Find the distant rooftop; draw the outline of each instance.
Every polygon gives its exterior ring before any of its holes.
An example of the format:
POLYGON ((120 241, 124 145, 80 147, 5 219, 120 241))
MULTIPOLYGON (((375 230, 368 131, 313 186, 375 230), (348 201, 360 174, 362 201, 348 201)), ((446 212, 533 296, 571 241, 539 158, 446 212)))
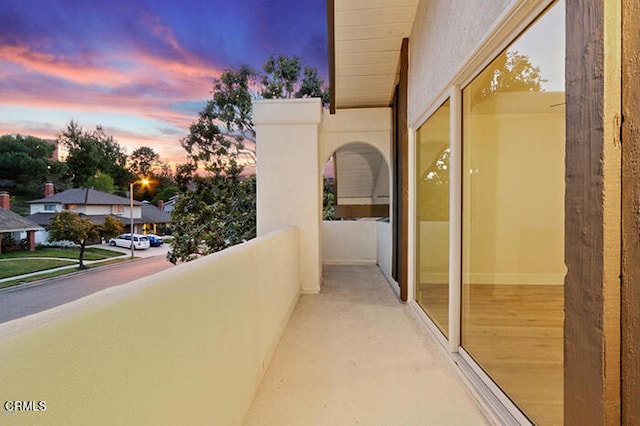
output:
POLYGON ((20 232, 24 231, 37 230, 41 229, 41 226, 34 222, 25 218, 10 210, 7 210, 0 208, 0 232, 20 232))
MULTIPOLYGON (((110 194, 90 188, 73 188, 56 194, 51 196, 31 201, 28 203, 51 203, 68 204, 91 205, 129 205, 130 199, 110 194)), ((141 205, 142 203, 134 200, 134 205, 141 205)))

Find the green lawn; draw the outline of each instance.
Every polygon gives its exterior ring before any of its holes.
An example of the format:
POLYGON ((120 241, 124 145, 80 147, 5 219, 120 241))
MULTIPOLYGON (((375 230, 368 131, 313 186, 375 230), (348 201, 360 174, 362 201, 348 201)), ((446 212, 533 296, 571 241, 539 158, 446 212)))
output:
MULTIPOLYGON (((0 254, 0 279, 52 269, 62 266, 73 265, 78 265, 79 248, 40 248, 34 251, 23 250, 10 252, 5 252, 0 254), (54 259, 37 259, 39 258, 56 258, 54 259)), ((124 257, 124 254, 111 250, 93 247, 85 249, 84 261, 101 260, 120 257, 124 257)), ((74 272, 77 268, 71 268, 60 272, 57 274, 63 274, 74 272)), ((0 286, 0 288, 5 287, 6 283, 0 286)), ((39 278, 44 275, 38 275, 39 278)))
MULTIPOLYGON (((22 250, 3 253, 0 254, 0 259, 33 257, 51 257, 67 259, 78 259, 79 255, 79 248, 40 248, 33 251, 22 250)), ((91 247, 86 249, 85 253, 84 260, 100 260, 112 257, 123 256, 123 253, 101 248, 91 247)))
POLYGON ((58 259, 54 260, 50 259, 32 259, 26 260, 14 259, 12 260, 6 260, 0 261, 0 279, 35 272, 56 268, 62 266, 73 265, 78 263, 72 260, 66 260, 58 259))
MULTIPOLYGON (((77 272, 77 268, 69 268, 63 270, 50 272, 36 275, 35 276, 18 278, 14 280, 5 281, 0 283, 0 289, 10 287, 21 284, 40 280, 64 275, 77 272)), ((87 265, 87 269, 118 263, 130 260, 126 257, 124 258, 114 258, 97 264, 87 265)), ((70 262, 77 265, 77 262, 65 260, 61 260, 58 262, 70 262)), ((0 262, 0 270, 4 271, 3 266, 5 262, 0 262)), ((35 261, 39 259, 33 259, 30 261, 35 261)), ((14 262, 13 260, 7 262, 14 262)))

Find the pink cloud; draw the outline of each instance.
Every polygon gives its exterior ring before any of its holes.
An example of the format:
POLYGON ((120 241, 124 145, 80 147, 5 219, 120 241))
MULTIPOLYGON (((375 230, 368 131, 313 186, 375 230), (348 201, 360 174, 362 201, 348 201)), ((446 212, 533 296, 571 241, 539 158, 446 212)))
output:
POLYGON ((125 73, 110 69, 106 69, 91 65, 81 64, 77 64, 64 58, 59 58, 52 54, 33 51, 29 47, 24 46, 0 45, 0 60, 19 67, 28 72, 58 78, 79 84, 85 85, 98 83, 110 85, 120 85, 131 82, 131 77, 125 73))
POLYGON ((30 74, 30 78, 43 77, 51 77, 61 79, 73 84, 83 86, 98 86, 116 89, 143 83, 159 82, 176 87, 184 99, 196 96, 201 98, 205 94, 197 92, 199 86, 206 85, 210 88, 213 78, 221 72, 199 59, 185 53, 166 29, 168 33, 166 37, 173 48, 180 53, 180 57, 175 59, 151 55, 144 52, 121 51, 96 57, 94 61, 79 62, 47 53, 35 51, 28 46, 0 45, 0 62, 6 62, 4 68, 17 67, 30 74))
MULTIPOLYGON (((128 130, 116 124, 101 122, 110 134, 130 151, 142 145, 154 147, 163 159, 173 163, 185 161, 185 154, 179 143, 180 139, 187 135, 189 125, 198 118, 196 114, 177 110, 175 105, 184 102, 203 101, 209 97, 214 77, 219 75, 220 71, 191 55, 181 48, 171 30, 150 17, 152 31, 168 45, 175 54, 173 58, 155 55, 142 51, 121 51, 101 54, 89 60, 72 60, 28 47, 4 44, 0 46, 0 74, 5 82, 4 87, 0 82, 0 106, 31 108, 34 112, 34 120, 9 123, 0 121, 0 134, 11 133, 23 133, 45 138, 55 137, 68 122, 60 123, 53 133, 51 123, 37 123, 37 115, 40 110, 44 121, 48 111, 64 111, 69 113, 69 119, 88 113, 98 115, 102 112, 109 115, 118 114, 149 120, 144 126, 150 128, 147 134, 144 130, 128 130)), ((80 122, 83 127, 91 128, 93 124, 80 122)))

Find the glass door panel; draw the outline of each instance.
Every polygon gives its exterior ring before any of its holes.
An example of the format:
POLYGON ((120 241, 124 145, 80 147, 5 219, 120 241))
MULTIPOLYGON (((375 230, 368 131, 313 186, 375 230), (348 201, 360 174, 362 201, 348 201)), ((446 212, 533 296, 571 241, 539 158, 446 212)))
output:
POLYGON ((461 336, 463 347, 518 406, 537 424, 562 424, 563 380, 563 286, 566 269, 564 263, 565 96, 564 89, 564 2, 558 2, 549 9, 503 52, 463 90, 463 186, 462 303, 461 336))
POLYGON ((449 118, 450 104, 448 100, 417 130, 416 141, 417 177, 416 187, 417 199, 416 247, 417 245, 416 292, 415 299, 444 335, 448 336, 449 294, 449 217, 450 165, 449 118))

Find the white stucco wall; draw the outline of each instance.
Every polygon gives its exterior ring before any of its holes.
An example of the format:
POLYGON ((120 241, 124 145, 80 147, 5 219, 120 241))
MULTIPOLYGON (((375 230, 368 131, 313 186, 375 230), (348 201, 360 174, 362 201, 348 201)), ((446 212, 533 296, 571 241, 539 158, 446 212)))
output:
POLYGON ((392 128, 390 108, 358 109, 339 111, 334 115, 322 110, 319 99, 262 100, 254 102, 254 121, 257 138, 257 235, 292 225, 300 228, 300 280, 303 293, 318 293, 321 288, 322 261, 354 263, 375 263, 377 258, 376 224, 362 225, 371 227, 362 234, 355 233, 350 242, 360 242, 349 249, 347 244, 335 243, 335 237, 345 237, 331 234, 325 242, 323 237, 321 213, 322 207, 322 180, 325 163, 335 150, 350 143, 365 143, 375 147, 380 151, 388 168, 391 157, 391 136, 392 128))
POLYGON ((47 203, 33 203, 35 204, 30 204, 30 214, 32 214, 44 212, 57 212, 62 211, 62 204, 49 203, 49 205, 53 205, 55 206, 55 210, 53 211, 49 211, 45 210, 45 205, 47 205, 47 203))
MULTIPOLYGON (((113 214, 127 218, 130 217, 130 209, 129 205, 123 206, 121 213, 114 212, 113 205, 78 205, 78 207, 72 211, 89 215, 102 215, 113 214)), ((54 204, 56 208, 55 212, 59 212, 63 211, 63 204, 45 203, 35 203, 30 205, 30 214, 40 213, 41 212, 52 213, 54 212, 45 210, 45 205, 50 204, 54 204)), ((142 206, 134 206, 133 210, 134 214, 134 218, 142 218, 142 206)))
POLYGON ((288 228, 133 282, 106 290, 76 301, 31 316, 0 324, 0 379, 3 403, 8 400, 46 401, 47 410, 39 412, 0 412, 0 424, 96 425, 240 425, 299 295, 298 246, 298 230, 288 228))
POLYGON ((317 98, 307 99, 264 100, 254 101, 254 122, 256 131, 257 177, 257 234, 261 235, 288 226, 297 226, 300 231, 300 281, 303 293, 319 293, 321 286, 321 252, 320 254, 322 185, 318 143, 319 127, 322 116, 321 101, 317 98))
POLYGON ((375 221, 369 220, 361 220, 359 221, 323 221, 322 248, 323 263, 330 264, 377 264, 377 225, 375 221))
MULTIPOLYGON (((112 205, 87 205, 85 206, 78 206, 78 211, 82 211, 84 213, 88 215, 106 215, 112 213, 112 205)), ((136 209, 134 206, 134 214, 136 209)))
POLYGON ((388 279, 392 279, 392 231, 391 224, 388 222, 376 221, 377 229, 377 260, 379 268, 388 279))
POLYGON ((339 148, 350 143, 361 142, 374 146, 380 151, 389 166, 391 158, 391 139, 392 125, 390 108, 372 108, 368 109, 354 109, 338 110, 333 115, 324 110, 320 130, 320 140, 319 167, 323 168, 330 156, 339 148))
POLYGON ((409 79, 408 122, 414 124, 448 87, 454 76, 458 74, 480 44, 486 44, 485 37, 510 5, 514 3, 513 0, 486 0, 471 2, 464 0, 436 0, 434 1, 421 1, 418 7, 410 39, 409 48, 410 52, 409 79))

